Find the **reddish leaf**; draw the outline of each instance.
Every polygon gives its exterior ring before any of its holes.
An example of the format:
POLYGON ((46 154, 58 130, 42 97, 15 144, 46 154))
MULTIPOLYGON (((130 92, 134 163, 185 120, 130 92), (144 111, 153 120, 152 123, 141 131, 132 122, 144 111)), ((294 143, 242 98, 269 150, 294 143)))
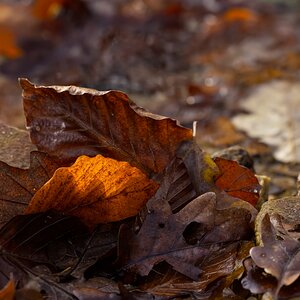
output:
POLYGON ((252 171, 238 164, 237 162, 217 157, 214 160, 218 167, 220 171, 220 175, 216 177, 215 182, 216 186, 223 190, 233 197, 239 198, 250 203, 255 206, 259 198, 260 186, 257 179, 252 171))
POLYGON ((71 167, 60 168, 55 172, 53 176, 34 196, 30 202, 26 213, 33 213, 45 211, 52 209, 77 216, 89 226, 92 227, 96 224, 114 222, 136 215, 158 188, 158 184, 152 180, 148 179, 147 175, 138 169, 129 165, 127 162, 121 162, 98 155, 92 158, 85 156, 80 156, 71 167))
POLYGON ((22 214, 33 196, 52 176, 54 172, 58 167, 58 165, 44 153, 38 152, 31 152, 31 160, 29 169, 22 169, 14 167, 0 161, 0 185, 1 189, 0 200, 0 227, 15 215, 22 214))
POLYGON ((38 149, 58 158, 64 161, 73 161, 80 155, 94 156, 99 154, 128 162, 149 173, 155 173, 163 171, 174 155, 179 142, 192 138, 191 130, 179 126, 176 121, 171 119, 149 113, 138 107, 123 92, 113 91, 103 92, 71 86, 35 86, 25 79, 21 79, 20 83, 23 89, 24 106, 27 122, 33 143, 37 145, 38 149))

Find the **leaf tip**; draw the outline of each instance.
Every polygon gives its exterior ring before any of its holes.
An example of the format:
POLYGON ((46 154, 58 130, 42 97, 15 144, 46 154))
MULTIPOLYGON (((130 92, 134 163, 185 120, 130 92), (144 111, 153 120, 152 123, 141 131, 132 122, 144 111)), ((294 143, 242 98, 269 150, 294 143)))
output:
POLYGON ((19 83, 22 89, 25 90, 27 88, 35 86, 26 78, 18 78, 19 83))

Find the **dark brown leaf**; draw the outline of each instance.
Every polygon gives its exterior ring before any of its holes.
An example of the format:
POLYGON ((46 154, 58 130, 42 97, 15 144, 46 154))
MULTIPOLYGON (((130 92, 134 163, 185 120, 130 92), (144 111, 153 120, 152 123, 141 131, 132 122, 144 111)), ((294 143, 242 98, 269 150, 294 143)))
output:
POLYGON ((155 295, 164 296, 172 296, 174 297, 185 294, 191 294, 199 296, 204 296, 208 292, 206 289, 208 285, 215 281, 222 281, 221 285, 213 285, 212 289, 208 289, 210 293, 216 293, 218 290, 222 292, 224 288, 229 287, 235 279, 240 277, 244 270, 242 263, 245 257, 249 256, 249 251, 253 243, 249 242, 243 243, 236 242, 223 247, 219 251, 215 251, 199 264, 203 272, 198 281, 193 281, 185 276, 171 269, 163 270, 159 269, 155 269, 152 275, 153 278, 147 278, 141 288, 155 295))
MULTIPOLYGON (((207 174, 212 175, 211 169, 207 169, 207 161, 201 156, 196 161, 194 155, 182 156, 185 168, 179 163, 180 159, 176 158, 168 167, 164 175, 162 183, 156 195, 147 202, 147 214, 139 232, 135 234, 123 228, 120 235, 119 251, 120 251, 119 259, 123 264, 124 268, 144 276, 149 274, 153 266, 162 261, 166 261, 177 271, 195 280, 199 279, 202 270, 196 263, 211 255, 216 250, 220 251, 220 245, 225 242, 231 242, 246 238, 249 234, 251 216, 255 216, 254 209, 248 209, 251 205, 243 201, 222 193, 216 188, 217 195, 213 192, 208 192, 193 199, 192 195, 197 195, 194 183, 197 189, 210 186, 209 182, 205 181, 202 173, 195 171, 206 165, 202 171, 211 171, 207 174), (186 198, 185 205, 178 213, 173 214, 170 205, 179 194, 186 198), (186 177, 188 170, 191 176, 186 177), (180 173, 176 172, 179 167, 180 173), (197 177, 199 181, 197 186, 197 177), (239 230, 235 231, 238 226, 239 230)), ((179 150, 176 155, 181 155, 179 150)))
POLYGON ((32 152, 30 159, 30 169, 20 169, 9 165, 0 161, 0 185, 1 189, 0 200, 0 227, 13 217, 24 212, 29 202, 36 192, 38 190, 50 179, 55 171, 58 167, 57 163, 52 159, 49 158, 45 153, 37 152, 32 152))
POLYGON ((105 225, 97 227, 90 235, 87 229, 77 218, 52 212, 27 215, 16 216, 1 229, 0 234, 0 246, 2 255, 10 259, 16 259, 29 268, 35 265, 44 265, 61 277, 65 277, 70 275, 77 276, 82 276, 83 271, 96 262, 96 260, 104 255, 116 246, 116 241, 118 229, 118 224, 114 225, 105 225))
POLYGON ((124 93, 116 91, 103 92, 71 86, 36 86, 25 79, 20 79, 20 83, 23 89, 24 109, 32 141, 38 149, 64 161, 73 161, 80 155, 94 156, 100 154, 119 160, 126 161, 148 173, 160 173, 172 159, 179 143, 192 138, 191 130, 179 126, 176 121, 171 119, 149 113, 138 107, 124 93))
POLYGON ((288 237, 282 239, 283 233, 277 234, 276 229, 273 225, 268 214, 265 214, 260 227, 263 246, 253 247, 250 251, 250 253, 253 263, 249 262, 247 268, 248 271, 247 276, 243 281, 244 287, 249 289, 253 292, 260 293, 268 291, 276 299, 280 296, 281 290, 285 285, 286 292, 290 292, 288 286, 292 286, 290 293, 300 293, 299 288, 295 290, 294 285, 300 275, 300 244, 299 240, 288 237), (257 278, 263 278, 261 284, 258 283, 257 278), (269 275, 264 275, 262 271, 263 271, 269 275), (277 239, 279 235, 281 239, 277 239))

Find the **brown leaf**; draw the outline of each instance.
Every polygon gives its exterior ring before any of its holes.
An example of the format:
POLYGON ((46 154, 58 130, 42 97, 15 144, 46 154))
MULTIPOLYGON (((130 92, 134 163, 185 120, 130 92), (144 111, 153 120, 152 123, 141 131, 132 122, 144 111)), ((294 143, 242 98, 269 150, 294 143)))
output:
POLYGON ((265 214, 261 224, 261 234, 263 243, 263 246, 254 247, 249 251, 253 262, 245 262, 247 264, 247 276, 243 281, 244 287, 249 289, 254 293, 270 292, 275 299, 281 294, 283 286, 285 289, 284 293, 300 295, 299 284, 295 290, 295 284, 300 275, 300 243, 298 239, 292 239, 288 237, 286 239, 282 238, 278 239, 278 235, 282 235, 282 233, 277 234, 276 229, 273 225, 268 214, 265 214), (257 277, 262 279, 260 283, 258 282, 257 277))
POLYGON ((130 251, 124 268, 135 272, 143 276, 148 275, 154 265, 160 262, 165 261, 172 265, 175 270, 197 281, 201 272, 199 267, 195 266, 196 262, 202 259, 210 253, 210 249, 193 245, 187 244, 183 236, 183 232, 185 228, 190 222, 195 221, 207 223, 207 220, 212 218, 210 211, 215 204, 215 193, 207 193, 195 199, 184 207, 179 213, 173 215, 169 205, 166 201, 167 195, 164 185, 157 193, 147 204, 148 214, 138 234, 132 235, 128 242, 122 239, 128 239, 128 235, 121 231, 120 249, 125 250, 125 247, 130 247, 130 251), (199 213, 199 207, 204 209, 199 213))
POLYGON ((84 156, 79 157, 71 167, 60 168, 55 172, 53 176, 33 197, 27 209, 27 213, 41 212, 51 209, 72 214, 78 217, 91 227, 99 223, 105 223, 117 221, 136 215, 158 188, 158 184, 152 180, 148 179, 146 175, 138 169, 129 165, 127 162, 120 162, 110 158, 106 158, 100 155, 91 158, 84 156))
POLYGON ((149 173, 160 173, 172 159, 180 142, 192 138, 192 130, 180 127, 175 120, 146 112, 131 101, 126 94, 116 91, 103 92, 71 86, 36 86, 25 79, 20 79, 20 83, 23 89, 24 107, 27 121, 32 141, 38 149, 58 158, 64 161, 73 161, 80 155, 94 156, 100 154, 119 160, 125 161, 149 173))
POLYGON ((155 270, 152 274, 154 278, 148 277, 144 284, 140 286, 140 288, 158 296, 179 296, 179 295, 191 293, 203 296, 207 292, 216 292, 216 290, 222 290, 230 286, 234 280, 240 277, 244 270, 242 262, 249 255, 249 251, 253 243, 249 242, 242 243, 238 242, 235 242, 213 252, 204 260, 200 264, 202 271, 203 271, 198 281, 194 281, 173 270, 168 269, 166 270, 155 270), (223 281, 221 284, 215 286, 211 289, 207 289, 207 285, 217 280, 223 281), (225 276, 225 281, 223 280, 225 276))
POLYGON ((24 212, 29 202, 34 195, 52 176, 54 172, 58 167, 58 165, 44 153, 38 152, 31 152, 30 163, 30 169, 20 169, 9 165, 0 161, 0 184, 1 188, 0 203, 0 227, 13 217, 24 212))
POLYGON ((215 182, 216 186, 223 190, 227 193, 233 197, 239 198, 250 203, 255 206, 259 198, 259 194, 260 186, 257 179, 252 171, 238 164, 237 162, 217 157, 214 160, 218 167, 220 171, 220 175, 216 178, 215 182))
POLYGON ((119 262, 125 268, 144 276, 150 272, 153 266, 162 261, 166 261, 177 271, 195 280, 199 277, 201 272, 196 263, 212 254, 216 250, 220 251, 219 243, 232 242, 248 237, 250 228, 250 221, 256 216, 256 210, 248 203, 239 199, 231 197, 214 186, 212 180, 215 173, 215 165, 211 159, 197 148, 197 144, 190 142, 183 142, 177 152, 177 156, 167 168, 163 176, 163 181, 155 196, 147 202, 147 214, 138 233, 135 234, 123 226, 120 234, 119 251, 119 262), (172 205, 180 195, 183 199, 178 208, 172 211, 172 205), (205 192, 211 190, 216 192, 205 192))

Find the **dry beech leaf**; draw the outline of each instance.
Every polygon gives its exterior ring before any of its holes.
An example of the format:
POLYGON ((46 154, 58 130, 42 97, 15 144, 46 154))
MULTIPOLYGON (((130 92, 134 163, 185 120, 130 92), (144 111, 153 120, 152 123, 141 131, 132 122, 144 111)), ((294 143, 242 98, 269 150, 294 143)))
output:
POLYGON ((260 185, 254 173, 249 169, 238 164, 237 162, 218 157, 214 159, 214 160, 218 167, 219 167, 220 173, 216 178, 215 185, 233 197, 241 199, 250 203, 255 206, 259 198, 260 185))
POLYGON ((100 154, 119 160, 128 162, 149 174, 162 172, 166 166, 172 159, 179 143, 192 138, 192 133, 190 129, 179 126, 175 120, 152 114, 135 105, 124 92, 112 91, 103 92, 71 86, 36 86, 25 79, 20 79, 20 83, 23 89, 24 109, 32 141, 38 149, 58 158, 64 161, 73 161, 81 155, 93 156, 100 154))
POLYGON ((110 158, 106 158, 100 155, 91 158, 84 156, 79 157, 71 167, 58 168, 52 178, 36 193, 30 202, 26 213, 42 212, 50 209, 54 209, 61 212, 65 212, 77 216, 89 226, 91 227, 99 223, 106 223, 121 220, 136 215, 158 188, 158 184, 150 179, 142 172, 138 169, 129 165, 127 162, 120 162, 110 158))
POLYGON ((6 286, 1 289, 0 292, 0 300, 14 300, 15 298, 15 284, 13 280, 11 278, 6 285, 6 286))
POLYGON ((1 161, 0 162, 0 184, 1 188, 0 201, 0 227, 13 217, 24 212, 29 202, 36 192, 51 178, 58 166, 57 164, 44 153, 33 151, 35 152, 31 152, 30 161, 30 169, 22 169, 11 166, 1 161))

